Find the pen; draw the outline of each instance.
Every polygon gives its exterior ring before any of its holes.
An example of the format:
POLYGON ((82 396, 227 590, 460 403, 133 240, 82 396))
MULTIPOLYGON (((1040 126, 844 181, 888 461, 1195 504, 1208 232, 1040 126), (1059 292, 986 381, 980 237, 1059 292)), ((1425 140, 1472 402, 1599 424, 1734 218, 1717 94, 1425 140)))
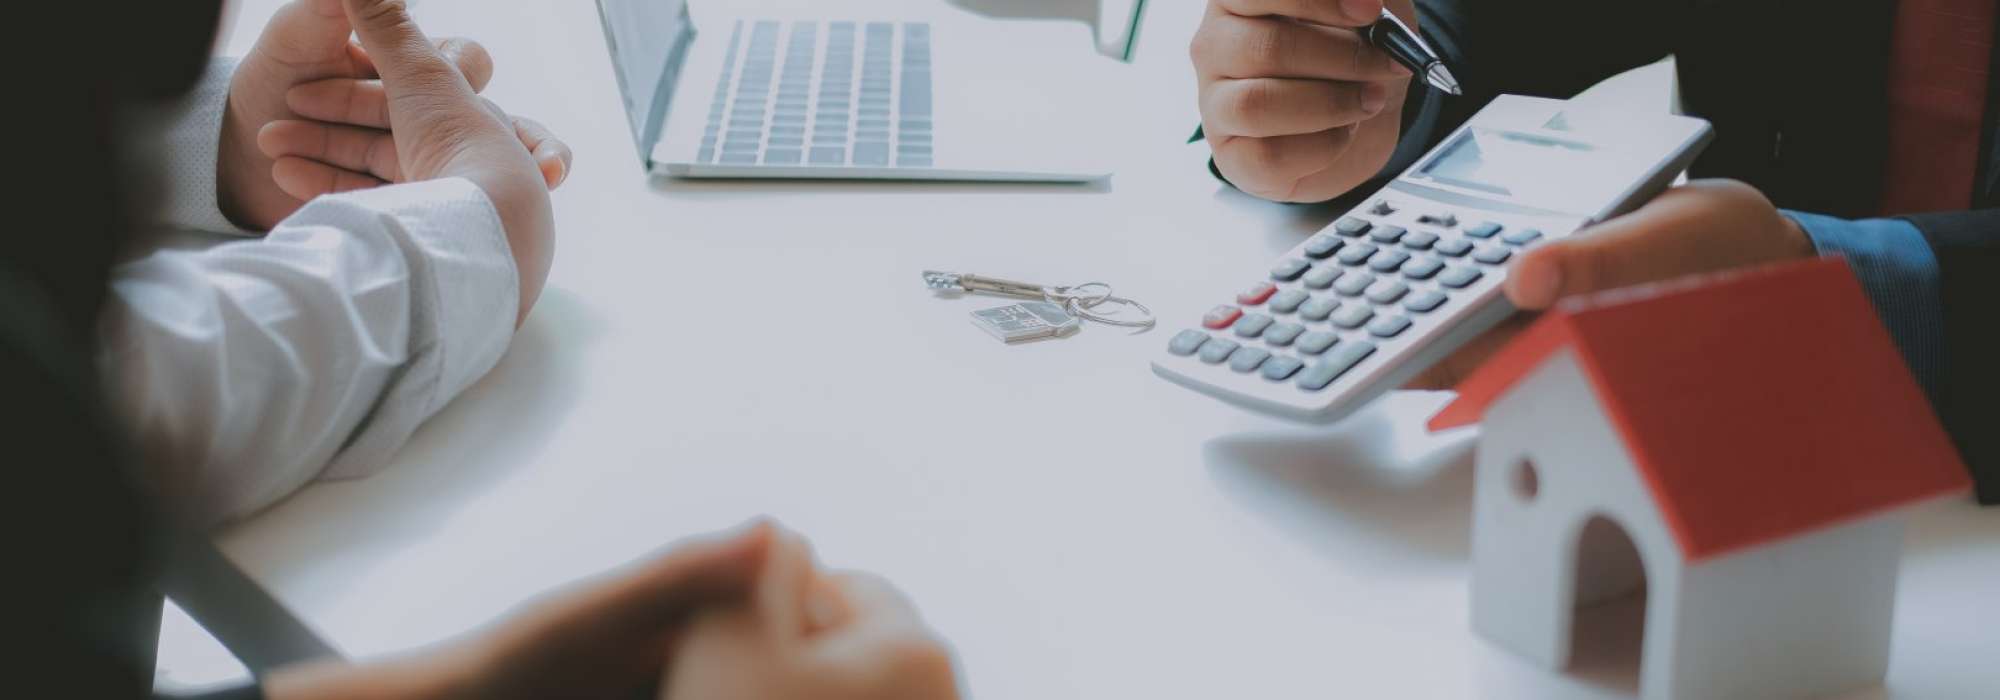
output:
POLYGON ((1433 87, 1454 95, 1462 94, 1459 83, 1441 59, 1422 39, 1394 14, 1384 9, 1379 20, 1363 30, 1364 37, 1373 45, 1388 53, 1392 58, 1418 75, 1423 76, 1425 81, 1433 87))

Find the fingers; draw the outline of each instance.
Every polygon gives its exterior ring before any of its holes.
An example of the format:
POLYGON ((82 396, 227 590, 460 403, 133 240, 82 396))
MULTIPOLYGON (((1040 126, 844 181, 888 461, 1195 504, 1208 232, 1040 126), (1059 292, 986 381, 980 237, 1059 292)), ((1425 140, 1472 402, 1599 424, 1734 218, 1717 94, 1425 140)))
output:
POLYGON ((297 120, 282 120, 267 124, 258 134, 258 148, 270 158, 293 157, 306 158, 347 170, 364 173, 382 181, 400 181, 402 177, 393 139, 389 132, 381 130, 297 120))
POLYGON ((465 77, 451 64, 408 15, 405 0, 343 0, 360 42, 373 60, 385 84, 387 110, 391 126, 412 143, 452 142, 464 137, 464 130, 475 129, 490 118, 474 101, 474 94, 465 77))
MULTIPOLYGON (((1291 78, 1359 81, 1384 81, 1408 77, 1408 71, 1352 31, 1267 18, 1251 18, 1223 15, 1206 22, 1189 48, 1196 66, 1208 78, 1291 78)), ((1332 4, 1321 0, 1305 0, 1313 4, 1332 4)))
POLYGON ((763 562, 753 595, 754 604, 770 634, 780 640, 791 640, 806 634, 812 626, 807 614, 814 582, 819 576, 810 546, 802 536, 788 531, 781 531, 776 534, 763 562))
MULTIPOLYGON (((332 78, 304 83, 291 87, 285 95, 287 107, 299 116, 310 119, 383 129, 389 129, 388 95, 367 52, 357 46, 350 46, 354 59, 363 63, 364 72, 352 77, 332 78)), ((474 93, 482 91, 490 82, 494 69, 490 54, 476 41, 458 38, 444 38, 435 42, 439 53, 458 70, 474 93)))
POLYGON ((1214 159, 1236 186, 1255 196, 1281 201, 1290 201, 1299 182, 1331 166, 1346 151, 1354 136, 1354 126, 1347 126, 1314 133, 1261 138, 1226 137, 1212 144, 1214 159))
POLYGON ((1519 313, 1470 341, 1405 384, 1403 388, 1417 390, 1447 390, 1455 388, 1463 379, 1511 341, 1514 337, 1531 326, 1535 318, 1535 314, 1519 313))
POLYGON ((833 590, 840 595, 853 620, 867 620, 871 624, 920 625, 920 620, 914 606, 907 597, 885 579, 875 574, 855 571, 841 571, 827 577, 833 590))
POLYGON ((1382 0, 1214 0, 1219 9, 1234 15, 1248 17, 1274 16, 1291 18, 1313 23, 1339 27, 1362 27, 1376 22, 1383 8, 1382 0))
POLYGON ((282 64, 294 67, 321 66, 346 59, 345 49, 351 28, 339 0, 293 0, 275 13, 256 43, 256 52, 282 64))
POLYGON ((272 167, 272 177, 277 186, 287 194, 300 200, 307 200, 322 194, 331 194, 376 187, 386 183, 381 180, 368 175, 328 165, 319 161, 297 157, 283 157, 275 160, 272 167))
POLYGON ((449 64, 456 66, 474 92, 483 92, 491 80, 494 73, 494 64, 490 53, 478 42, 470 39, 457 37, 447 37, 436 40, 435 46, 449 64))
POLYGON ((1205 91, 1201 110, 1204 124, 1218 133, 1237 136, 1260 137, 1314 133, 1356 123, 1380 113, 1388 98, 1388 87, 1381 83, 1357 83, 1275 78, 1222 79, 1205 91))
POLYGON ((810 649, 811 657, 827 668, 838 669, 843 677, 835 680, 834 686, 862 690, 853 697, 899 697, 956 698, 956 677, 951 651, 923 622, 909 599, 882 578, 869 574, 846 572, 830 577, 853 609, 852 622, 820 638, 810 649))
POLYGON ((592 610, 581 614, 587 619, 616 618, 632 629, 657 629, 688 614, 700 602, 742 594, 757 577, 772 546, 777 527, 762 519, 725 532, 677 543, 665 554, 644 564, 630 574, 608 580, 599 591, 582 597, 592 610))
POLYGON ((534 120, 522 117, 513 117, 512 120, 520 140, 534 158, 549 188, 553 191, 565 181, 572 165, 573 155, 571 149, 545 126, 534 120))
POLYGON ((1523 309, 1544 309, 1563 297, 1811 254, 1810 246, 1756 189, 1735 181, 1697 181, 1666 191, 1642 208, 1526 253, 1510 271, 1504 289, 1511 301, 1523 309))

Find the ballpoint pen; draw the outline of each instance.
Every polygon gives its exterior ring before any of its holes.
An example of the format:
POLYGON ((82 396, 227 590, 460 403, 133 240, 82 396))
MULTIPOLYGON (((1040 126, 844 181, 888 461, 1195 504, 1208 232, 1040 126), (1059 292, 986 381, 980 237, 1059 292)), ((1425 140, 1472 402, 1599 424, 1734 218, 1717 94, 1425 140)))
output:
POLYGON ((1362 30, 1364 37, 1373 45, 1388 53, 1394 60, 1424 78, 1425 82, 1438 89, 1453 95, 1461 94, 1460 84, 1438 55, 1396 15, 1384 9, 1378 21, 1362 30))

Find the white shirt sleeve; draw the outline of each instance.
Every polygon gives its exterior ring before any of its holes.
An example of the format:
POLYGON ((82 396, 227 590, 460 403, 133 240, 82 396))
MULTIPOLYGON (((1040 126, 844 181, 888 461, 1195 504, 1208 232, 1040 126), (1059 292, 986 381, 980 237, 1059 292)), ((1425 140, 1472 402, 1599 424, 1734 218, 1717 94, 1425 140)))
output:
POLYGON ((164 250, 117 268, 104 329, 101 362, 114 405, 135 429, 151 477, 186 517, 212 524, 261 509, 315 478, 360 476, 381 467, 414 430, 497 362, 511 338, 518 305, 518 277, 498 215, 484 193, 467 180, 452 178, 317 198, 261 239, 233 241, 203 250, 164 250))
POLYGON ((158 209, 152 213, 153 223, 176 229, 247 235, 255 234, 238 227, 221 212, 217 195, 217 167, 220 140, 231 80, 238 62, 235 58, 218 57, 212 59, 197 85, 182 99, 143 118, 144 127, 157 132, 162 151, 155 160, 159 168, 154 180, 160 187, 158 209))

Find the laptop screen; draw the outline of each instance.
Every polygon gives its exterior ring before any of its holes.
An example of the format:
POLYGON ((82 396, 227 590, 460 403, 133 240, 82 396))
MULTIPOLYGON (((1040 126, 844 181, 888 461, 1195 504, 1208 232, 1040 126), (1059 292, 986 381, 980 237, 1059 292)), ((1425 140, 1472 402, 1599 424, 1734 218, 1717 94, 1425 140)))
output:
POLYGON ((685 0, 598 0, 598 6, 627 113, 642 160, 646 159, 662 125, 681 63, 693 38, 693 28, 688 16, 685 0))

